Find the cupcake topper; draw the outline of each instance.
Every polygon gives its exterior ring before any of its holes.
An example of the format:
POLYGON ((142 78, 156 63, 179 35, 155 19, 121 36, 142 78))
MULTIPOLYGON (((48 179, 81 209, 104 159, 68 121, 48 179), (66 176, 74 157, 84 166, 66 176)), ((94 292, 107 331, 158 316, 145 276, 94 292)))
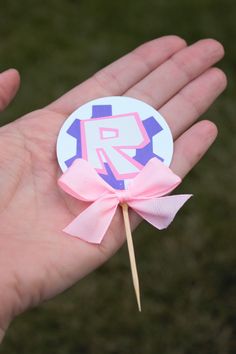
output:
POLYGON ((139 283, 128 211, 129 206, 145 219, 159 229, 167 227, 183 204, 188 200, 191 195, 163 196, 170 193, 182 180, 169 169, 173 151, 173 139, 169 128, 163 117, 152 107, 139 100, 123 96, 114 96, 96 99, 85 104, 73 112, 64 123, 59 134, 57 144, 57 153, 59 165, 64 173, 58 182, 63 190, 77 199, 93 203, 86 209, 64 229, 66 233, 92 243, 100 243, 109 226, 118 206, 122 208, 133 281, 139 309, 141 312, 139 283))

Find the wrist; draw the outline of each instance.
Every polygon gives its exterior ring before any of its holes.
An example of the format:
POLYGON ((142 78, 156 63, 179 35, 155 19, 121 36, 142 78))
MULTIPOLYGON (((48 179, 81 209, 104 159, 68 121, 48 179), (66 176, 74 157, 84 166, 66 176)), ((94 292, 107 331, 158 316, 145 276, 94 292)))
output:
POLYGON ((9 316, 8 318, 7 310, 5 313, 4 308, 4 303, 1 302, 0 317, 0 343, 1 343, 4 337, 8 327, 9 327, 11 321, 9 316))
POLYGON ((6 312, 2 310, 2 307, 4 307, 4 305, 1 301, 0 318, 0 345, 2 341, 9 326, 11 321, 10 316, 9 317, 7 310, 6 312))
POLYGON ((4 330, 0 328, 0 344, 2 342, 5 335, 5 330, 4 330))
POLYGON ((6 288, 1 286, 0 287, 0 343, 1 343, 12 320, 13 320, 15 311, 15 307, 13 301, 13 297, 12 297, 10 292, 8 292, 6 288))

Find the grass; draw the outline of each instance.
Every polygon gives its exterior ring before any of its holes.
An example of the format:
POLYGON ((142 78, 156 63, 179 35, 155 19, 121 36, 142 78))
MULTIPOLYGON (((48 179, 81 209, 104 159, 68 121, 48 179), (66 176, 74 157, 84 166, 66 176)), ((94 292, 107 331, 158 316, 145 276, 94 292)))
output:
POLYGON ((9 0, 1 4, 0 21, 0 68, 17 67, 22 75, 22 87, 13 105, 1 115, 1 122, 6 123, 31 110, 41 107, 99 69, 144 41, 166 34, 177 34, 192 42, 204 37, 212 37, 222 41, 226 50, 226 57, 221 65, 228 75, 229 88, 204 117, 215 121, 219 129, 219 138, 206 157, 189 176, 182 187, 183 192, 193 192, 195 197, 167 231, 160 233, 144 223, 135 233, 135 245, 141 282, 143 312, 138 314, 131 282, 126 246, 106 264, 74 287, 55 299, 19 317, 10 327, 0 352, 6 354, 54 353, 61 354, 130 354, 157 354, 232 354, 236 353, 235 330, 236 326, 234 305, 236 269, 235 248, 236 244, 235 231, 235 126, 236 28, 235 24, 236 4, 233 0, 200 0, 196 1, 174 0, 168 2, 163 0, 110 1, 100 0, 78 1, 74 0, 24 1, 9 0))

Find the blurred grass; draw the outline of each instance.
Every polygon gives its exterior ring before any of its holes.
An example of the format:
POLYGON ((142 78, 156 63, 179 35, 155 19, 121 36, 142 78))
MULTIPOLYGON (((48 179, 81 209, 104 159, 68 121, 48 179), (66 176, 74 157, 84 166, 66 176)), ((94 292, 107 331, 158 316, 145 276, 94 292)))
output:
POLYGON ((41 107, 102 67, 143 42, 162 35, 175 34, 182 36, 190 43, 203 37, 212 37, 221 41, 226 48, 226 57, 221 65, 228 75, 229 88, 204 117, 213 119, 219 127, 219 138, 207 156, 183 183, 182 191, 194 193, 195 197, 167 231, 160 233, 144 223, 136 232, 135 245, 141 282, 143 311, 140 315, 137 311, 131 281, 126 246, 105 265, 65 293, 53 300, 19 317, 10 327, 0 352, 6 354, 54 353, 61 354, 119 354, 123 353, 148 354, 236 354, 235 331, 236 327, 235 294, 236 267, 235 250, 236 243, 235 232, 235 98, 236 28, 235 24, 236 8, 235 1, 200 0, 196 1, 178 0, 139 0, 133 1, 77 0, 26 1, 2 0, 0 4, 0 70, 15 66, 19 69, 22 79, 22 87, 13 105, 1 115, 1 122, 6 123, 31 110, 41 107))

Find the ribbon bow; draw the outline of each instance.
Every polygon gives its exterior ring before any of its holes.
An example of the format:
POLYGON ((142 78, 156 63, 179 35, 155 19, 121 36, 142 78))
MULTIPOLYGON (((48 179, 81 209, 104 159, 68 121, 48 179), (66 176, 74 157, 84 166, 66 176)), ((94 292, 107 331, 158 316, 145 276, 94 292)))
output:
POLYGON ((59 186, 67 193, 80 200, 93 203, 76 217, 63 231, 73 236, 75 236, 88 242, 99 244, 102 240, 120 203, 126 203, 143 218, 158 229, 164 229, 171 223, 178 211, 191 196, 188 194, 183 195, 163 196, 169 193, 181 183, 181 178, 176 175, 166 166, 156 158, 152 158, 131 182, 126 190, 115 190, 100 177, 92 166, 85 160, 81 159, 77 159, 67 171, 62 175, 58 181, 59 186))

